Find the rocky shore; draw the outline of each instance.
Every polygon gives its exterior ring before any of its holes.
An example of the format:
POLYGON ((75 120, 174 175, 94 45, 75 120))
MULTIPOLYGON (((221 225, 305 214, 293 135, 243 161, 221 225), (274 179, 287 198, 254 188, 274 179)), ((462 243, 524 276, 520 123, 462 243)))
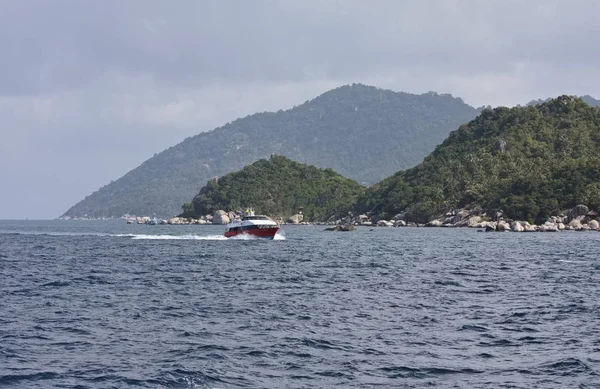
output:
MULTIPOLYGON (((542 224, 537 225, 531 224, 527 221, 509 219, 500 211, 490 215, 480 210, 459 209, 451 211, 424 224, 406 221, 406 213, 399 213, 389 220, 378 219, 368 214, 355 215, 351 214, 343 218, 331 217, 325 222, 311 223, 304 221, 301 212, 286 219, 274 218, 272 219, 280 224, 315 225, 335 226, 326 229, 332 231, 351 231, 356 226, 379 227, 419 227, 474 228, 486 231, 510 232, 556 232, 564 230, 586 231, 591 230, 600 231, 600 215, 595 211, 591 210, 585 205, 577 205, 577 206, 561 214, 551 217, 542 224)), ((150 224, 191 225, 223 225, 242 219, 242 211, 237 212, 220 210, 211 215, 209 214, 196 219, 192 218, 174 217, 170 219, 158 220, 147 217, 141 217, 127 219, 127 223, 150 224)))
MULTIPOLYGON (((220 210, 213 214, 209 214, 196 218, 175 217, 168 219, 155 219, 147 216, 143 217, 133 217, 125 218, 128 224, 158 224, 162 225, 166 224, 171 225, 225 225, 233 221, 240 221, 242 217, 242 212, 240 211, 235 212, 220 210)), ((301 213, 300 215, 295 215, 286 221, 280 218, 274 218, 272 219, 280 224, 309 224, 301 221, 303 220, 301 213)))
POLYGON ((527 221, 507 219, 501 210, 492 215, 479 210, 458 209, 447 213, 435 219, 423 224, 406 221, 406 213, 400 213, 389 220, 375 219, 366 214, 354 216, 350 214, 346 217, 339 219, 333 218, 329 220, 327 224, 362 226, 395 227, 440 227, 455 228, 464 227, 481 229, 486 231, 511 232, 555 232, 566 230, 586 231, 591 230, 600 230, 599 216, 597 212, 591 210, 585 205, 577 205, 577 206, 559 215, 551 217, 540 225, 531 224, 527 221))

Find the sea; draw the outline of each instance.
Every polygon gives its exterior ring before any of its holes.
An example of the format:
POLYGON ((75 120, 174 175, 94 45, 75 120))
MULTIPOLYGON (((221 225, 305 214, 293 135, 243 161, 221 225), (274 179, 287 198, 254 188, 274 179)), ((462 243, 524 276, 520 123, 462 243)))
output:
POLYGON ((122 221, 0 221, 0 387, 15 388, 521 388, 600 388, 600 233, 567 231, 556 233, 487 233, 472 229, 360 227, 351 232, 324 232, 324 226, 285 226, 275 240, 223 238, 223 226, 129 225, 122 221))

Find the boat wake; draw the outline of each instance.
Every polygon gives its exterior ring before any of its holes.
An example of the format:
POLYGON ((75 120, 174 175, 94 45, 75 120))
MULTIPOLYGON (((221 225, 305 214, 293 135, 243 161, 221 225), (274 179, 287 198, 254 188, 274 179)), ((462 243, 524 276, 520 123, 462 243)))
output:
MULTIPOLYGON (((247 234, 243 234, 228 238, 222 235, 208 235, 204 236, 196 235, 129 235, 132 239, 139 240, 231 240, 235 241, 242 240, 265 240, 262 238, 247 234)), ((273 240, 286 240, 285 236, 278 234, 276 234, 273 240)))
MULTIPOLYGON (((228 238, 220 234, 214 235, 197 235, 193 234, 181 235, 155 234, 115 234, 107 233, 85 232, 59 232, 37 231, 0 231, 0 234, 51 236, 82 237, 88 236, 99 237, 119 237, 130 238, 134 240, 232 240, 236 241, 241 240, 262 240, 264 239, 252 235, 244 234, 228 238)), ((286 238, 283 234, 277 233, 272 240, 285 240, 286 238)))
POLYGON ((222 235, 212 235, 202 236, 190 234, 191 235, 152 235, 141 234, 137 235, 126 235, 135 240, 229 240, 222 235))

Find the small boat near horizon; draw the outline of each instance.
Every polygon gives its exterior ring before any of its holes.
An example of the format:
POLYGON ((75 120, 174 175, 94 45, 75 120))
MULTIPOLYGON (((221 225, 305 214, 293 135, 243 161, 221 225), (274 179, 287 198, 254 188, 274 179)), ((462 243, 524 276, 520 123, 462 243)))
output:
POLYGON ((233 221, 227 224, 225 234, 224 232, 225 237, 229 238, 240 235, 244 235, 244 234, 273 240, 280 228, 279 224, 264 215, 255 215, 254 211, 251 208, 246 210, 244 215, 240 221, 233 221))

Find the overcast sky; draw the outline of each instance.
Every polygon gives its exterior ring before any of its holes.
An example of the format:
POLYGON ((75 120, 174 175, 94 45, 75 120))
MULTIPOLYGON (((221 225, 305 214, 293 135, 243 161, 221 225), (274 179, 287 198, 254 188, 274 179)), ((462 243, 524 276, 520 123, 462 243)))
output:
POLYGON ((148 0, 0 0, 0 218, 53 218, 101 186, 122 176, 152 155, 195 134, 258 111, 287 109, 336 86, 356 82, 412 93, 435 91, 461 97, 472 106, 525 104, 531 99, 568 94, 600 96, 599 1, 590 0, 478 0, 413 0, 300 0, 205 1, 199 0, 156 1, 148 0))

